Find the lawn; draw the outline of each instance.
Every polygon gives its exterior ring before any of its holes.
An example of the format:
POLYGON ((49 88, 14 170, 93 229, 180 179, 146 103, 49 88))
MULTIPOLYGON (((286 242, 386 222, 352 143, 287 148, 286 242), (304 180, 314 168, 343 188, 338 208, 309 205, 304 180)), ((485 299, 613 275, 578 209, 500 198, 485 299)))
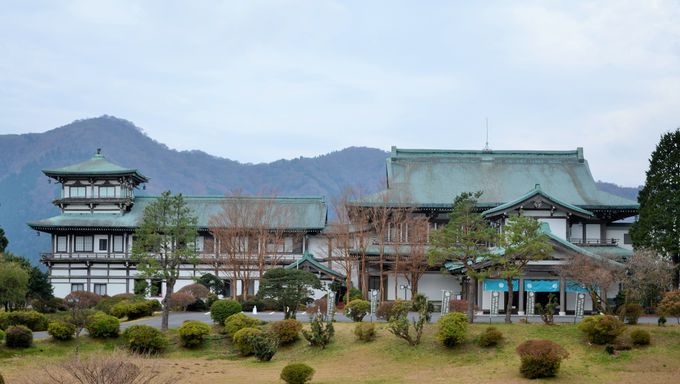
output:
MULTIPOLYGON (((181 383, 277 383, 280 371, 288 362, 304 362, 316 369, 313 383, 504 383, 529 382, 518 375, 519 360, 514 351, 516 346, 524 340, 542 338, 553 340, 566 348, 571 355, 563 364, 558 377, 543 381, 554 383, 673 383, 680 377, 680 326, 628 326, 628 332, 634 328, 644 328, 652 333, 652 345, 623 352, 615 356, 605 354, 603 346, 589 346, 574 325, 549 326, 534 324, 495 325, 507 338, 501 346, 488 349, 477 347, 474 339, 488 326, 483 324, 471 325, 467 343, 451 350, 437 345, 434 336, 436 325, 429 325, 420 346, 412 348, 404 341, 393 336, 379 323, 379 338, 373 343, 356 342, 352 332, 354 324, 337 323, 335 341, 325 350, 309 348, 303 340, 281 349, 270 363, 261 363, 252 357, 244 358, 237 355, 227 339, 216 335, 199 349, 187 350, 179 347, 173 334, 174 344, 162 357, 140 360, 141 364, 150 365, 168 374, 181 376, 181 383)), ((0 350, 0 370, 8 383, 19 383, 30 377, 35 379, 43 367, 58 363, 73 354, 77 344, 81 354, 121 349, 121 341, 97 341, 82 336, 79 342, 58 343, 51 341, 40 341, 27 350, 10 350, 3 346, 0 350)))

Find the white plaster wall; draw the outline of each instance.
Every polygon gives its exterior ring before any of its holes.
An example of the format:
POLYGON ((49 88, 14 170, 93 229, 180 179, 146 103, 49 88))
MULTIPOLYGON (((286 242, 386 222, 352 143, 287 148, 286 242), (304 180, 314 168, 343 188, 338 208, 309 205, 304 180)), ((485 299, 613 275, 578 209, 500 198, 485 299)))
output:
POLYGON ((566 219, 562 218, 542 218, 538 221, 543 222, 548 224, 551 230, 551 232, 560 238, 566 240, 567 232, 567 226, 566 219))
POLYGON ((600 237, 600 224, 586 224, 586 237, 589 239, 599 239, 600 237))
POLYGON ((426 272, 420 279, 418 287, 418 292, 425 295, 431 300, 436 301, 440 301, 441 299, 442 290, 444 289, 453 291, 453 295, 460 294, 461 290, 460 283, 457 278, 449 274, 445 274, 440 272, 426 272))
POLYGON ((624 234, 630 233, 628 228, 607 228, 607 238, 609 239, 613 238, 618 240, 617 244, 618 246, 626 249, 633 250, 632 244, 624 244, 624 234))
POLYGON ((328 244, 325 238, 318 236, 312 236, 308 238, 308 242, 307 251, 311 253, 315 258, 320 259, 324 259, 328 257, 328 244))

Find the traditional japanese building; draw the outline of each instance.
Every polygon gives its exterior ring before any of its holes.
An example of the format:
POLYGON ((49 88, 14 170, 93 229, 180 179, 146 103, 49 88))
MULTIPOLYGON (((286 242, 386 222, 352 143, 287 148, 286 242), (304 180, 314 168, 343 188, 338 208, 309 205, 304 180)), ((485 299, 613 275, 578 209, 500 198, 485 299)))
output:
MULTIPOLYGON (((515 311, 521 314, 528 310, 527 301, 544 302, 551 293, 559 297, 560 313, 574 312, 577 293, 582 290, 579 286, 560 278, 555 268, 577 254, 603 262, 618 264, 626 257, 632 254, 632 246, 628 232, 629 224, 621 220, 637 216, 638 203, 598 190, 581 147, 573 151, 493 151, 393 149, 387 161, 387 190, 352 203, 360 210, 384 205, 396 209, 407 207, 413 214, 426 217, 432 230, 447 223, 455 197, 464 192, 482 192, 476 208, 501 231, 508 216, 519 213, 534 217, 543 223, 542 229, 549 237, 554 249, 550 259, 530 263, 525 274, 513 286, 518 293, 513 304, 515 311)), ((374 236, 367 252, 373 256, 369 269, 369 287, 387 292, 387 299, 394 299, 396 291, 402 299, 400 287, 404 288, 408 283, 404 277, 390 271, 392 262, 383 266, 383 287, 379 286, 378 244, 387 244, 386 252, 395 252, 389 243, 397 243, 398 249, 408 248, 409 242, 402 239, 397 242, 393 231, 387 231, 383 242, 374 236)), ((461 266, 453 261, 443 265, 448 274, 434 268, 424 274, 418 284, 418 291, 425 294, 433 300, 440 300, 443 289, 453 291, 455 296, 461 294, 461 266)), ((490 311, 492 292, 507 292, 504 281, 489 279, 478 283, 477 305, 484 311, 490 311)), ((608 287, 608 295, 615 295, 619 287, 608 287)), ((589 310, 593 305, 587 300, 585 310, 589 310)), ((498 306, 504 308, 502 294, 498 306)), ((404 295, 409 299, 410 293, 405 290, 404 295)))
MULTIPOLYGON (((50 234, 53 247, 41 256, 41 260, 48 268, 55 296, 62 297, 73 291, 83 290, 105 295, 134 292, 137 271, 131 253, 135 230, 142 219, 144 208, 157 199, 151 196, 137 196, 138 189, 150 180, 137 170, 124 168, 110 162, 98 151, 94 157, 81 163, 61 168, 44 170, 44 174, 61 186, 61 194, 53 203, 61 212, 53 217, 28 223, 34 230, 50 234)), ((279 265, 291 264, 315 271, 327 278, 334 278, 325 268, 317 269, 319 265, 306 250, 326 225, 327 207, 323 197, 298 198, 280 197, 230 197, 186 196, 184 200, 198 219, 198 238, 196 244, 199 263, 183 265, 175 290, 192 283, 204 273, 212 273, 226 283, 225 296, 242 294, 243 281, 234 276, 224 265, 224 248, 211 234, 212 218, 234 205, 262 207, 278 212, 276 217, 266 222, 266 230, 276 232, 276 240, 269 236, 269 243, 263 244, 250 238, 239 242, 245 252, 250 247, 264 247, 269 262, 275 259, 279 265)), ((254 283, 248 285, 248 294, 256 293, 258 286, 257 270, 246 271, 254 283)), ((165 289, 160 282, 152 282, 155 294, 162 295, 165 289)))

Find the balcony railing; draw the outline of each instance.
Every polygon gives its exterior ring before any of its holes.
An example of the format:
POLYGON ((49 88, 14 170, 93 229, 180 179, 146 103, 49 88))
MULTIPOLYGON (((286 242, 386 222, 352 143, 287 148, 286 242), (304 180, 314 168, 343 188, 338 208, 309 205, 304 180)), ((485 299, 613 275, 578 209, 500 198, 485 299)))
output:
MULTIPOLYGON (((41 253, 41 261, 58 261, 62 260, 79 261, 125 261, 131 259, 132 254, 128 253, 108 253, 86 252, 79 252, 67 253, 64 252, 60 253, 41 253)), ((298 253, 284 253, 276 255, 269 255, 265 256, 265 261, 270 263, 276 260, 285 263, 294 261, 302 256, 302 252, 298 253)), ((228 258, 225 254, 217 256, 212 253, 200 253, 197 256, 199 262, 205 262, 209 263, 215 260, 228 258)), ((248 255, 249 258, 255 255, 248 255)), ((247 258, 244 255, 244 260, 247 258)))
POLYGON ((587 239, 579 238, 570 238, 570 242, 577 245, 596 246, 613 246, 617 245, 619 240, 614 238, 603 239, 599 238, 585 238, 587 239))

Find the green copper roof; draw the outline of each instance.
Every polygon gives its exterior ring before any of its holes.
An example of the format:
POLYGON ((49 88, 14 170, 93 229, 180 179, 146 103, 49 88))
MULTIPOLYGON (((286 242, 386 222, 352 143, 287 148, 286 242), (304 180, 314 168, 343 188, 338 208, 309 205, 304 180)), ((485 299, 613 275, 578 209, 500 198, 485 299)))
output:
POLYGON ((594 217, 593 213, 561 200, 553 196, 542 190, 540 184, 536 184, 534 189, 515 199, 506 203, 485 211, 481 213, 484 217, 488 217, 503 213, 509 210, 512 210, 517 208, 524 203, 537 196, 541 196, 551 204, 560 207, 577 215, 588 218, 594 217))
POLYGON ((633 255, 633 251, 622 247, 609 245, 605 246, 591 246, 581 245, 580 247, 589 251, 592 253, 605 257, 618 260, 625 260, 633 255))
MULTIPOLYGON (((225 205, 238 204, 242 207, 248 205, 263 207, 271 207, 276 210, 275 219, 269 224, 271 229, 304 230, 321 230, 325 227, 327 211, 326 203, 322 197, 261 198, 251 197, 200 197, 184 196, 187 204, 198 218, 198 228, 203 229, 210 228, 210 220, 212 216, 222 213, 225 205)), ((143 196, 134 198, 134 205, 130 211, 122 214, 118 213, 66 213, 43 220, 28 223, 33 229, 49 231, 70 228, 78 228, 83 230, 108 228, 129 229, 135 229, 141 221, 145 207, 158 197, 143 196)))
POLYGON ((598 190, 581 147, 573 151, 490 151, 434 150, 399 149, 395 147, 387 161, 388 190, 368 197, 362 203, 369 204, 387 200, 394 204, 405 202, 418 207, 450 207, 456 196, 463 192, 484 191, 479 201, 480 205, 492 207, 512 201, 525 194, 528 187, 539 184, 544 192, 558 201, 581 207, 625 207, 635 209, 639 207, 636 202, 598 190))
POLYGON ((99 151, 90 159, 80 163, 56 169, 46 169, 42 172, 51 177, 66 176, 80 176, 125 175, 129 175, 135 177, 138 182, 145 182, 149 180, 135 169, 128 169, 112 163, 107 160, 99 151))
POLYGON ((307 264, 313 268, 321 272, 337 278, 344 278, 345 276, 338 272, 324 265, 315 259, 312 254, 306 251, 303 255, 303 257, 290 264, 285 267, 287 269, 296 269, 303 268, 307 264))

